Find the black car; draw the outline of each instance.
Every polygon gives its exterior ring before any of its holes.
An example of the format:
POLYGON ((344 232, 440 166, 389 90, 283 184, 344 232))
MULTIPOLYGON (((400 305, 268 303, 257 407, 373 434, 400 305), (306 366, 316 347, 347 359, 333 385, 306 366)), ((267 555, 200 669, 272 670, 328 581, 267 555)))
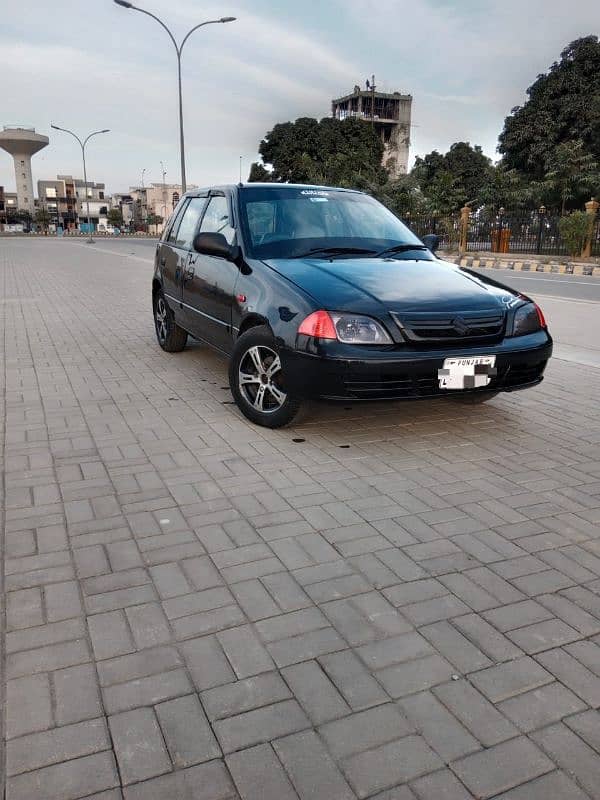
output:
POLYGON ((157 247, 152 295, 156 333, 162 350, 177 352, 184 348, 188 334, 229 355, 229 386, 242 413, 254 422, 274 429, 292 421, 305 399, 313 397, 350 400, 417 398, 446 395, 470 402, 483 402, 498 393, 538 385, 553 347, 542 312, 531 299, 489 278, 441 260, 434 255, 436 237, 424 237, 426 245, 378 201, 358 191, 317 186, 252 183, 190 191, 181 200, 157 247))

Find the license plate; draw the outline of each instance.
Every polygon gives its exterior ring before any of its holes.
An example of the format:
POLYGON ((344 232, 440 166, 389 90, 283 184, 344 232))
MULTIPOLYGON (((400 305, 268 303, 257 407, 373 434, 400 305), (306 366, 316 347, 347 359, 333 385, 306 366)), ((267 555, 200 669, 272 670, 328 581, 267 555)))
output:
POLYGON ((496 358, 495 354, 487 356, 467 357, 464 358, 456 357, 445 359, 442 368, 438 370, 439 388, 453 390, 461 389, 473 389, 487 386, 496 374, 495 362, 496 358))

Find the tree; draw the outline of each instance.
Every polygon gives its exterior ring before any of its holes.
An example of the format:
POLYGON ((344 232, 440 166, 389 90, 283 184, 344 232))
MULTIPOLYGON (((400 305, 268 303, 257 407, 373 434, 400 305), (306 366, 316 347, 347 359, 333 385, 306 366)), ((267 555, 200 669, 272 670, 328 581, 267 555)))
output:
POLYGON ((47 232, 51 219, 48 211, 44 206, 38 208, 35 214, 35 221, 38 226, 45 232, 47 232))
POLYGON ((253 162, 251 165, 250 171, 248 179, 249 182, 272 182, 272 176, 270 171, 266 169, 263 165, 257 162, 253 162))
POLYGON ((559 228, 562 239, 565 241, 570 255, 575 256, 581 255, 589 237, 592 233, 594 221, 592 216, 582 211, 577 211, 562 217, 559 222, 559 228))
POLYGON ((152 213, 149 213, 146 220, 147 225, 153 225, 157 226, 163 224, 163 217, 152 213))
POLYGON ((115 207, 108 210, 107 216, 107 220, 110 225, 116 228, 121 228, 123 224, 123 217, 122 212, 120 208, 115 207))
POLYGON ((600 174, 598 170, 598 164, 592 155, 586 152, 582 140, 563 142, 557 146, 546 162, 546 172, 544 184, 546 190, 558 196, 561 206, 561 214, 565 214, 567 202, 579 198, 578 206, 596 186, 600 186, 600 174))
POLYGON ((505 121, 504 128, 499 138, 499 152, 503 154, 504 164, 510 169, 515 168, 532 179, 542 181, 546 174, 548 161, 552 158, 558 145, 575 140, 581 141, 583 150, 600 161, 600 43, 597 36, 587 36, 572 42, 561 54, 561 59, 550 67, 549 72, 539 75, 536 80, 527 90, 528 98, 524 105, 515 107, 505 121))
POLYGON ((423 193, 428 199, 432 209, 444 213, 452 213, 466 204, 480 204, 482 192, 489 182, 493 171, 491 160, 483 153, 479 145, 471 146, 470 142, 457 142, 452 144, 448 152, 443 155, 434 150, 422 158, 417 157, 411 174, 418 181, 423 193))
POLYGON ((312 118, 300 118, 293 122, 279 123, 269 131, 258 148, 264 164, 253 165, 250 180, 267 180, 279 182, 316 183, 334 185, 353 186, 358 178, 384 183, 388 175, 381 165, 383 146, 380 138, 371 127, 362 120, 352 118, 341 121, 333 118, 325 118, 319 121, 312 118), (273 167, 269 173, 265 168, 267 164, 273 167))
POLYGON ((23 224, 25 230, 29 232, 33 218, 31 214, 28 210, 19 209, 11 213, 9 211, 7 215, 9 217, 8 222, 12 224, 17 223, 23 224))

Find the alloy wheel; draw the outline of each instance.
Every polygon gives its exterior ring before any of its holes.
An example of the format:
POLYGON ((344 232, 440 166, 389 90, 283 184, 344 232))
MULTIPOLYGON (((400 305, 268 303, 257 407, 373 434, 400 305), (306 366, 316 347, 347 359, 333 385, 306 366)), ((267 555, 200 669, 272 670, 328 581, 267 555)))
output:
POLYGON ((155 320, 158 338, 161 343, 166 341, 168 331, 167 328, 167 311, 165 302, 163 298, 159 297, 156 305, 155 314, 155 320))
POLYGON ((249 348, 241 359, 238 372, 238 384, 240 392, 248 404, 258 411, 264 413, 272 413, 280 409, 286 401, 287 395, 283 390, 281 361, 279 355, 269 347, 258 345, 249 348))

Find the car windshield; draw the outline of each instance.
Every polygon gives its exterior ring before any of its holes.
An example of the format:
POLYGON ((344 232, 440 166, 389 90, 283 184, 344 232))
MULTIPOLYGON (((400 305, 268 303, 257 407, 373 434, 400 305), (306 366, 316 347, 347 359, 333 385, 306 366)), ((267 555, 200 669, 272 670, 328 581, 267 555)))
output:
POLYGON ((277 186, 267 187, 244 187, 239 190, 241 222, 248 253, 252 257, 263 259, 276 258, 360 258, 370 257, 389 250, 386 256, 392 258, 433 258, 420 241, 403 223, 381 204, 369 196, 361 193, 328 188, 277 186))

